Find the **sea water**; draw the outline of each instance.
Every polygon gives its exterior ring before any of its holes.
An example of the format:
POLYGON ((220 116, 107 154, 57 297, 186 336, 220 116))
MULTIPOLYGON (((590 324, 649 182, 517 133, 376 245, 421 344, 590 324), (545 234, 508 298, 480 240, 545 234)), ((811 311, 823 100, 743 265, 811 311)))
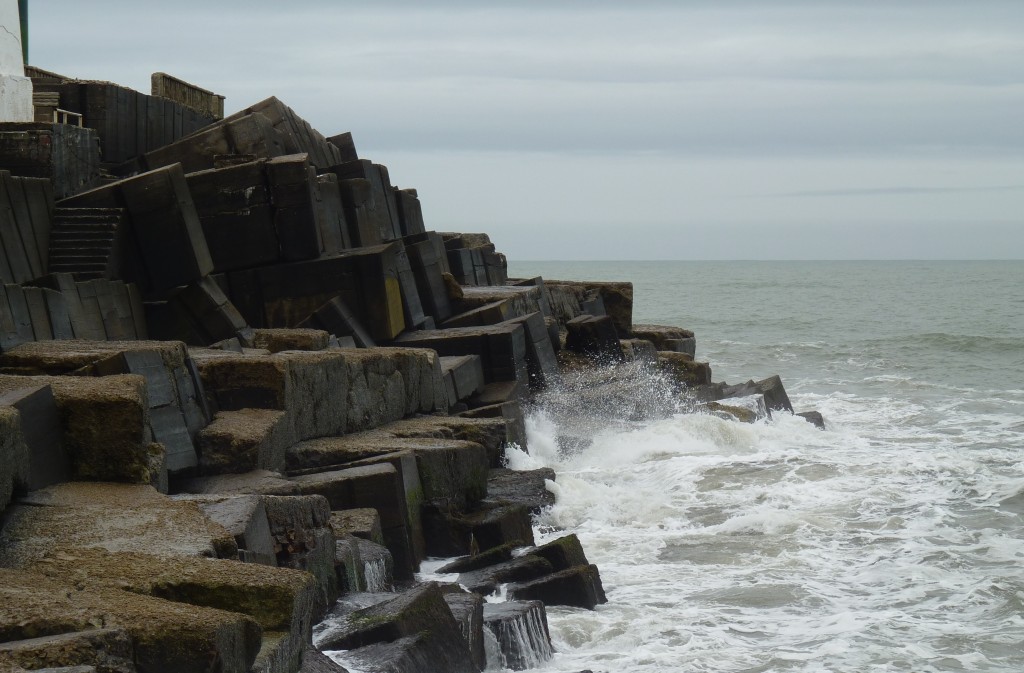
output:
POLYGON ((548 617, 556 655, 539 669, 552 672, 765 671, 1022 671, 1024 663, 1024 261, 1002 262, 523 262, 509 264, 511 276, 573 280, 629 280, 635 287, 634 321, 686 327, 697 332, 697 358, 710 362, 715 380, 736 383, 780 373, 796 411, 816 409, 826 418, 824 432, 789 414, 747 425, 708 415, 660 413, 642 421, 604 417, 591 422, 593 442, 582 451, 559 450, 560 418, 537 405, 529 417, 529 454, 512 454, 514 467, 553 466, 557 503, 538 519, 541 541, 571 532, 578 534, 591 561, 599 566, 609 602, 594 611, 549 606, 548 617))

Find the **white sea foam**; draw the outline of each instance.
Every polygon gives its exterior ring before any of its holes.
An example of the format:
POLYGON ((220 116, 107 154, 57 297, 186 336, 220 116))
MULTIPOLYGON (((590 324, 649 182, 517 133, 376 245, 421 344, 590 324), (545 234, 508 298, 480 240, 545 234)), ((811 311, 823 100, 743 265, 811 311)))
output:
POLYGON ((626 429, 619 426, 597 434, 584 452, 560 457, 551 419, 537 414, 528 423, 531 455, 514 457, 523 467, 552 466, 557 470, 556 504, 540 516, 543 540, 569 530, 579 533, 591 560, 599 565, 610 602, 593 612, 551 607, 549 617, 557 654, 544 670, 717 671, 1020 670, 1024 654, 1013 647, 1024 638, 1019 608, 1024 602, 1024 547, 1020 515, 999 506, 1024 488, 1024 471, 1015 459, 1019 449, 968 451, 940 429, 921 423, 930 411, 922 404, 897 398, 866 400, 848 394, 809 397, 828 416, 830 430, 822 432, 790 414, 776 413, 773 421, 744 425, 705 415, 681 415, 626 429))

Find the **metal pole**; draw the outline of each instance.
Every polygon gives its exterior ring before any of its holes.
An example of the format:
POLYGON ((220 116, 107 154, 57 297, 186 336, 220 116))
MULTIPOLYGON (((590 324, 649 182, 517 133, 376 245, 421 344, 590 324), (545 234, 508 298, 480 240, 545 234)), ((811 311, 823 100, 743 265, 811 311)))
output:
POLYGON ((29 37, 28 14, 28 0, 19 0, 19 4, 20 23, 23 58, 23 63, 27 65, 29 62, 29 37))

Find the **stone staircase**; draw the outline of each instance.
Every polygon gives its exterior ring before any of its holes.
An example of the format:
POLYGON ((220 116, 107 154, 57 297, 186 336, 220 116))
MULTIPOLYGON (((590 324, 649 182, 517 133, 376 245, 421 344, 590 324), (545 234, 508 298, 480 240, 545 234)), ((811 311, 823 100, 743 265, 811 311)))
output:
POLYGON ((119 208, 79 208, 57 207, 54 212, 50 234, 49 267, 50 273, 71 273, 77 281, 82 281, 110 277, 114 261, 113 257, 118 231, 124 219, 124 210, 119 208))

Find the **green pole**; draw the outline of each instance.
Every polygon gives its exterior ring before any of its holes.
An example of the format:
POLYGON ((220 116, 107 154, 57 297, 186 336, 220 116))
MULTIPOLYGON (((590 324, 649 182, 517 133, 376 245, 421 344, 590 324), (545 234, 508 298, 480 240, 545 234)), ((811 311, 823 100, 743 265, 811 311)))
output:
POLYGON ((23 62, 27 65, 29 61, 29 40, 28 17, 28 0, 19 0, 20 25, 23 55, 23 62))

